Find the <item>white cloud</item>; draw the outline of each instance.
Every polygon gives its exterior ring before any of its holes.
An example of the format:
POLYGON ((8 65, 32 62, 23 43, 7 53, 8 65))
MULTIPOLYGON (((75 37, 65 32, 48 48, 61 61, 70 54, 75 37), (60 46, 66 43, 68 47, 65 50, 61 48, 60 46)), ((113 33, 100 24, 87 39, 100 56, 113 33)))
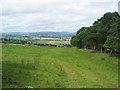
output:
MULTIPOLYGON (((112 12, 117 11, 117 4, 118 0, 77 0, 11 0, 1 0, 2 6, 2 15, 0 20, 2 20, 3 31, 7 32, 10 31, 44 31, 48 30, 53 31, 76 31, 79 27, 88 26, 92 24, 94 20, 95 20, 101 17, 104 13, 108 12, 112 12)), ((1 4, 0 6, 1 8, 1 4)))

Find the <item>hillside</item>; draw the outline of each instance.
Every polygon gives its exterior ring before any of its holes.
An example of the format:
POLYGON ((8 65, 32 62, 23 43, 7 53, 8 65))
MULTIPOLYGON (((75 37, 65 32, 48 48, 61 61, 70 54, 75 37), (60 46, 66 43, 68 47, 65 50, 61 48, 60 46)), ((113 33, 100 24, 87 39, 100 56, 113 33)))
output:
POLYGON ((3 88, 8 87, 6 88, 12 87, 21 88, 19 87, 28 88, 78 88, 114 88, 118 86, 118 63, 115 63, 119 60, 115 57, 113 57, 103 53, 94 53, 93 51, 82 49, 78 49, 74 47, 70 48, 62 47, 45 47, 30 45, 32 46, 24 45, 13 45, 3 44, 3 56, 2 54, 3 60, 3 88))
POLYGON ((6 33, 8 32, 3 32, 2 35, 4 37, 11 37, 9 38, 16 37, 24 37, 22 36, 27 37, 52 37, 56 38, 63 37, 70 37, 76 34, 74 33, 76 32, 10 32, 6 33))

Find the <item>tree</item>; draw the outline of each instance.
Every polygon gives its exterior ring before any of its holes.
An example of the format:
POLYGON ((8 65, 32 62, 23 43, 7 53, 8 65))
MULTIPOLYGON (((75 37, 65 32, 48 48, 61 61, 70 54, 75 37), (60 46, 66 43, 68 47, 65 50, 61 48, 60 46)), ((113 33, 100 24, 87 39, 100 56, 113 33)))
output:
POLYGON ((74 46, 81 48, 87 48, 92 49, 103 52, 104 51, 108 50, 108 49, 112 52, 110 53, 116 52, 120 52, 120 15, 116 12, 110 13, 112 12, 107 12, 109 13, 105 13, 101 18, 94 22, 92 26, 88 27, 83 27, 78 30, 75 37, 74 35, 71 40, 71 44, 74 46))

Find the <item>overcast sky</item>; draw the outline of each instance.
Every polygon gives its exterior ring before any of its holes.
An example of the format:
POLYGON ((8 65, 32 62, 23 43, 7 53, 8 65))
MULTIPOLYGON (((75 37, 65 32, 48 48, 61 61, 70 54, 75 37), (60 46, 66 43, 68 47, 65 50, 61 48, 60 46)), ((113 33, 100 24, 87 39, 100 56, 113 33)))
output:
POLYGON ((109 12, 113 12, 118 11, 118 1, 120 0, 1 0, 0 3, 0 8, 2 8, 2 14, 0 14, 0 21, 2 21, 2 23, 0 26, 0 30, 3 32, 31 32, 50 31, 57 31, 62 32, 60 31, 69 32, 73 32, 77 31, 80 27, 84 27, 92 25, 92 23, 103 15, 104 13, 109 12))

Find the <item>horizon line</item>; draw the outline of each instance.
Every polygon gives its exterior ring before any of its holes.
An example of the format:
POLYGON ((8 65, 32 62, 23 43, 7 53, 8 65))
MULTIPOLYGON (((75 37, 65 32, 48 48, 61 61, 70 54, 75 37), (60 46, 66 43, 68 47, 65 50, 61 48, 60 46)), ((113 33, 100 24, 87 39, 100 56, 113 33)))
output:
POLYGON ((26 32, 28 31, 22 32, 24 31, 19 31, 7 32, 1 32, 0 30, 0 33, 33 33, 46 32, 64 32, 73 33, 77 31, 34 31, 28 32, 30 31, 26 32))

